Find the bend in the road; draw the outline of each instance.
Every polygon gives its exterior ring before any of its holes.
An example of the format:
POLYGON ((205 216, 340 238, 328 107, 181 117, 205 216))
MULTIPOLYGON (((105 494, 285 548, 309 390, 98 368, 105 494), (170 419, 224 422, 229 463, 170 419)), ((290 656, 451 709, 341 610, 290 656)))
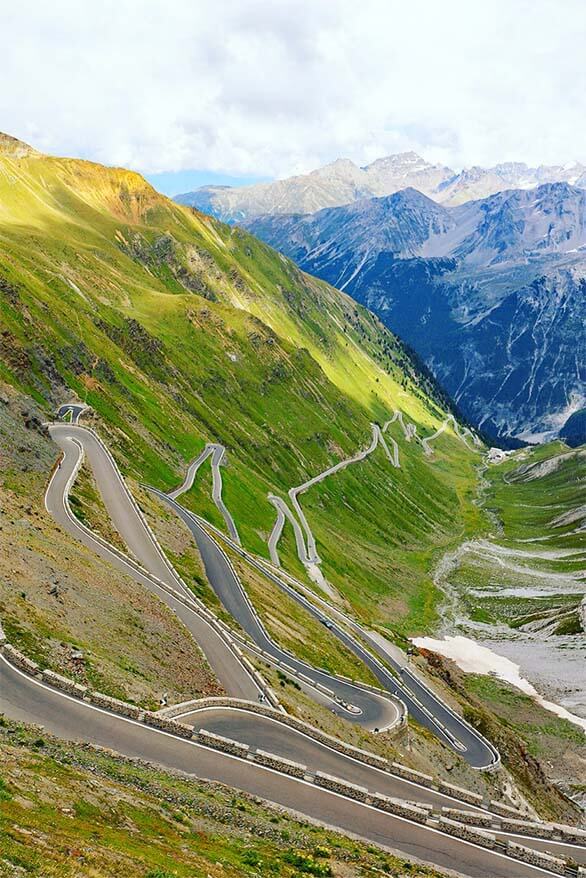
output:
POLYGON ((436 829, 387 813, 316 786, 306 781, 280 774, 271 769, 204 747, 197 742, 176 737, 164 731, 146 726, 134 720, 108 713, 102 709, 59 692, 21 673, 0 657, 0 688, 3 710, 15 719, 42 723, 47 731, 68 739, 86 741, 198 777, 221 782, 370 841, 443 868, 455 870, 472 878, 533 878, 550 872, 443 833, 436 829))

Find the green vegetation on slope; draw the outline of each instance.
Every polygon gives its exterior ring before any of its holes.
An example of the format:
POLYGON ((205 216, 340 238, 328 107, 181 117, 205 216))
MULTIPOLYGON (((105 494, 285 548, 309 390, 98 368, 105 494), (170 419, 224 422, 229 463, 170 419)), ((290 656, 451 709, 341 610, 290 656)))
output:
POLYGON ((435 675, 434 685, 446 686, 458 700, 464 717, 492 741, 498 749, 505 768, 514 781, 516 788, 543 819, 579 824, 583 811, 568 797, 579 793, 577 779, 583 777, 586 746, 583 731, 570 722, 557 717, 515 687, 491 677, 464 673, 454 663, 435 654, 426 652, 418 661, 421 667, 435 675))
POLYGON ((312 525, 323 562, 323 572, 352 603, 355 610, 368 620, 379 620, 400 631, 412 633, 428 630, 436 619, 435 608, 440 596, 430 577, 437 553, 477 532, 484 526, 481 513, 473 503, 477 478, 476 470, 477 458, 465 450, 464 446, 442 436, 436 443, 433 461, 424 460, 420 447, 402 442, 399 427, 394 434, 400 448, 401 468, 392 468, 380 446, 366 461, 331 476, 301 496, 300 501, 312 525), (356 558, 362 559, 360 567, 353 562, 356 558), (413 582, 421 583, 419 588, 412 589, 413 582))
POLYGON ((514 541, 538 537, 540 542, 551 542, 551 549, 570 548, 583 549, 581 535, 575 531, 586 513, 565 523, 559 519, 583 506, 584 490, 584 481, 586 477, 586 452, 585 448, 572 450, 560 442, 553 442, 517 454, 498 466, 489 468, 486 474, 488 482, 486 504, 498 517, 505 540, 514 541))
POLYGON ((465 694, 477 706, 465 710, 471 720, 476 721, 498 746, 506 766, 511 772, 528 798, 543 818, 574 820, 581 815, 577 806, 572 806, 569 801, 561 803, 557 788, 573 799, 580 796, 579 780, 583 775, 586 762, 586 743, 583 730, 567 720, 555 716, 519 690, 499 680, 467 673, 462 677, 465 694), (548 790, 540 775, 543 767, 550 783, 548 790))
POLYGON ((553 715, 542 708, 533 699, 502 681, 489 677, 470 674, 463 677, 467 689, 481 699, 484 704, 498 713, 501 721, 515 731, 526 741, 528 752, 538 759, 552 758, 554 750, 566 751, 571 744, 586 750, 583 731, 571 722, 553 715))
MULTIPOLYGON (((225 444, 229 462, 224 474, 225 498, 248 548, 266 554, 266 539, 276 515, 266 498, 268 490, 280 494, 368 443, 372 419, 383 422, 398 406, 425 436, 437 428, 446 414, 431 383, 419 373, 400 343, 369 313, 341 293, 303 274, 290 262, 238 228, 230 228, 162 198, 135 173, 35 154, 17 158, 0 154, 0 377, 34 398, 46 410, 74 393, 91 405, 123 470, 138 479, 167 489, 180 480, 186 463, 210 440, 225 444)), ((437 462, 426 461, 418 445, 402 446, 403 469, 395 471, 381 458, 337 477, 341 489, 327 483, 306 498, 326 564, 325 574, 362 614, 424 628, 432 621, 435 596, 427 574, 431 556, 477 525, 470 500, 474 457, 450 432, 439 439, 437 462), (347 493, 342 506, 326 502, 320 491, 347 493)), ((222 524, 208 494, 209 478, 204 472, 188 500, 215 523, 222 524)), ((296 570, 289 537, 284 544, 283 560, 296 570)))
POLYGON ((584 595, 583 574, 586 558, 580 527, 586 515, 583 499, 586 474, 586 450, 571 450, 558 441, 532 449, 519 452, 500 464, 488 467, 485 473, 482 502, 491 515, 494 527, 490 542, 472 543, 464 547, 455 570, 450 571, 449 580, 469 618, 476 622, 499 624, 503 623, 513 628, 528 626, 535 630, 542 628, 544 635, 582 634, 578 608, 584 595))
MULTIPOLYGON (((113 696, 129 700, 155 709, 164 690, 174 702, 222 692, 206 661, 186 629, 159 599, 64 533, 44 508, 43 493, 56 457, 54 444, 44 435, 34 405, 23 406, 23 399, 13 392, 0 398, 0 620, 11 643, 41 664, 113 696)), ((90 502, 94 487, 88 478, 83 482, 84 506, 93 522, 95 508, 90 502)))
POLYGON ((224 787, 178 776, 83 745, 60 743, 33 728, 2 721, 0 732, 0 877, 77 878, 82 875, 103 878, 228 878, 264 874, 292 878, 303 875, 363 878, 379 875, 440 878, 440 873, 391 855, 377 848, 295 819, 244 794, 236 795, 224 787))

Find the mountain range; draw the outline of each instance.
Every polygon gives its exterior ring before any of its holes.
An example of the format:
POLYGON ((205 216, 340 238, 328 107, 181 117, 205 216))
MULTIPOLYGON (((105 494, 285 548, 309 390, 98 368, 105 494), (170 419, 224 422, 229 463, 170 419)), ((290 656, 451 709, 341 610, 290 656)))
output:
POLYGON ((369 198, 310 214, 261 216, 246 223, 254 233, 296 261, 305 270, 329 281, 371 309, 418 352, 464 413, 473 422, 494 438, 536 441, 555 436, 568 417, 585 405, 586 247, 586 190, 566 182, 544 183, 532 189, 508 189, 479 200, 446 207, 411 187, 382 198, 369 198))
MULTIPOLYGON (((549 779, 575 794, 584 744, 569 724, 499 680, 465 672, 407 638, 432 633, 458 615, 458 631, 492 633, 527 650, 525 628, 544 637, 559 691, 571 707, 583 703, 570 671, 583 634, 575 570, 584 455, 558 443, 495 458, 470 431, 427 368, 370 310, 237 225, 229 225, 165 198, 133 171, 43 154, 8 136, 0 136, 0 620, 3 777, 0 810, 9 820, 7 864, 48 862, 56 876, 113 858, 98 874, 170 875, 177 867, 208 874, 186 847, 185 826, 201 849, 203 834, 167 811, 153 824, 153 796, 181 804, 181 814, 197 813, 193 790, 218 755, 229 772, 212 776, 224 785, 202 786, 201 812, 224 832, 235 814, 260 814, 268 773, 280 798, 279 759, 302 796, 295 804, 295 846, 286 862, 284 811, 267 813, 260 833, 273 832, 285 873, 302 863, 314 874, 334 873, 331 849, 297 821, 307 808, 306 751, 336 784, 383 776, 374 758, 406 761, 390 782, 411 798, 414 778, 433 771, 442 800, 525 804, 547 820, 577 820, 578 808, 549 779), (405 675, 427 706, 382 729, 332 690, 296 673, 293 663, 373 704, 386 666, 367 659, 366 640, 397 673, 387 684, 394 693, 405 675), (191 733, 157 708, 208 707, 211 695, 217 720, 206 711, 201 763, 191 764, 191 733), (154 828, 161 845, 128 843, 128 802, 147 784, 150 810, 131 809, 132 822, 154 828), (274 670, 246 637, 248 617, 264 630, 262 642, 288 652, 274 670), (478 742, 497 771, 481 772, 459 737, 478 742), (283 706, 269 721, 249 678, 283 706), (230 749, 226 758, 208 748, 216 729, 230 749), (262 753, 265 739, 273 754, 258 764, 232 754, 262 753), (290 750, 295 728, 303 728, 309 751, 290 750), (251 697, 250 726, 231 707, 251 697), (303 760, 302 784, 289 774, 292 754, 303 760), (297 845, 303 836, 319 858, 300 859, 297 845), (231 661, 233 639, 255 662, 231 661), (497 519, 503 545, 483 539, 497 519), (127 810, 112 811, 114 780, 127 810), (168 768, 190 771, 183 788, 168 768), (119 834, 98 835, 115 816, 119 834), (535 571, 543 591, 524 587, 535 571), (447 579, 457 602, 446 611, 447 579), (444 739, 418 722, 427 715, 444 739), (547 756, 547 773, 528 750, 547 756), (545 618, 547 635, 528 626, 545 618), (494 592, 494 580, 505 584, 503 601, 494 592), (361 763, 345 754, 374 753, 361 763), (167 835, 171 819, 184 835, 167 835), (88 812, 93 836, 86 846, 88 812)), ((348 289, 366 272, 365 299, 379 276, 385 297, 391 282, 404 292, 403 269, 420 298, 428 296, 427 328, 436 320, 434 278, 477 276, 479 254, 488 274, 516 270, 521 248, 529 265, 555 264, 560 272, 577 271, 583 232, 581 190, 562 184, 544 188, 536 216, 531 192, 448 209, 412 189, 303 217, 280 217, 296 235, 296 259, 319 259, 348 289)), ((240 876, 268 858, 251 859, 238 822, 237 845, 206 848, 240 876)), ((423 850, 408 839, 396 869, 372 859, 387 874, 417 874, 404 857, 423 850)), ((484 295, 460 298, 459 317, 484 315, 484 295)), ((468 871, 469 845, 460 859, 465 872, 497 874, 483 863, 468 871)), ((439 835, 433 822, 428 860, 435 861, 439 835)), ((547 374, 565 369, 561 348, 547 374)), ((568 427, 579 434, 581 419, 574 417, 568 427)), ((264 218, 265 232, 280 218, 264 218)), ((358 865, 353 838, 350 865, 358 865)))
POLYGON ((446 205, 456 205, 471 200, 477 200, 506 189, 529 189, 545 183, 562 182, 586 188, 586 165, 575 162, 564 165, 543 165, 531 167, 522 162, 506 162, 487 168, 475 166, 457 172, 443 165, 430 163, 412 151, 378 159, 361 168, 349 159, 339 159, 310 173, 271 182, 242 187, 208 186, 175 197, 178 203, 195 207, 228 223, 248 221, 262 214, 312 213, 326 208, 342 206, 363 198, 387 196, 406 188, 414 188, 436 201, 446 205))
MULTIPOLYGON (((370 442, 373 421, 382 425, 399 408, 424 437, 438 431, 450 409, 437 384, 379 319, 344 293, 309 275, 247 232, 185 208, 157 193, 142 177, 128 170, 44 155, 7 136, 0 140, 0 381, 19 392, 21 408, 43 421, 62 403, 76 397, 90 405, 124 471, 164 489, 181 482, 186 464, 211 441, 226 446, 225 501, 238 524, 242 543, 265 555, 276 512, 266 495, 287 496, 287 490, 353 454, 370 442)), ((378 466, 365 466, 361 478, 338 476, 345 502, 327 502, 316 492, 306 501, 320 504, 315 537, 337 587, 367 612, 391 600, 395 619, 422 613, 417 597, 428 581, 412 546, 435 551, 439 541, 451 541, 462 526, 461 500, 453 486, 464 470, 473 478, 473 457, 450 427, 440 438, 443 468, 430 468, 420 447, 407 443, 402 466, 391 479, 381 479, 378 466), (404 496, 427 514, 416 526, 404 496), (343 568, 338 563, 340 542, 346 545, 343 568), (392 563, 396 585, 388 586, 388 569, 392 563), (357 515, 363 523, 359 534, 354 526, 357 515)), ((194 490, 198 509, 221 528, 224 522, 204 485, 194 490)), ((283 563, 298 564, 295 542, 288 533, 281 552, 283 563)), ((403 432, 394 424, 398 441, 403 432)))

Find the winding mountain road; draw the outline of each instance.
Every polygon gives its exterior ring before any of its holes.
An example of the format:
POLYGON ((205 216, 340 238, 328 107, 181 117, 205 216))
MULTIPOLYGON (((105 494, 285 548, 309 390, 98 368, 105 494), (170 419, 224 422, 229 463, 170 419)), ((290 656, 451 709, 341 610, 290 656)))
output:
POLYGON ((470 437, 475 445, 480 444, 478 439, 469 428, 465 427, 461 430, 458 423, 453 415, 449 415, 434 434, 428 437, 422 438, 421 443, 425 453, 429 455, 433 454, 433 450, 429 444, 440 436, 448 427, 451 424, 457 437, 461 441, 468 447, 467 437, 470 437))
POLYGON ((72 423, 77 425, 79 418, 88 407, 86 404, 68 403, 60 406, 55 416, 60 419, 66 419, 69 414, 72 423))
MULTIPOLYGON (((237 574, 224 551, 210 535, 197 517, 171 497, 155 489, 149 489, 169 505, 185 523, 194 537, 203 561, 208 579, 225 608, 258 647, 274 659, 275 663, 281 663, 333 692, 338 702, 333 702, 331 709, 336 713, 369 729, 383 730, 397 725, 401 721, 402 711, 396 700, 339 678, 323 670, 314 668, 287 651, 282 649, 271 639, 254 609, 237 574), (343 704, 352 705, 357 711, 346 708, 343 704)), ((385 674, 384 668, 351 636, 336 626, 335 635, 369 667, 385 674)), ((322 619, 313 611, 312 616, 322 619)))
POLYGON ((93 432, 82 426, 70 424, 54 424, 49 427, 51 437, 62 451, 63 457, 53 474, 46 492, 45 503, 47 509, 63 529, 98 555, 154 593, 172 609, 186 626, 202 650, 224 688, 231 696, 256 699, 260 692, 259 687, 220 634, 201 614, 177 598, 192 600, 193 596, 178 577, 158 546, 149 528, 132 498, 113 460, 102 443, 93 432), (136 564, 83 525, 71 512, 67 499, 85 454, 89 462, 110 519, 138 563, 136 564))
MULTIPOLYGON (((390 450, 384 435, 392 424, 396 422, 400 423, 406 442, 417 437, 416 425, 405 422, 401 410, 395 410, 391 418, 386 421, 382 428, 376 423, 371 424, 372 436, 370 445, 349 458, 340 461, 298 486, 289 489, 288 494, 292 509, 287 504, 285 500, 272 494, 268 494, 268 500, 277 510, 277 518, 268 539, 268 547, 272 563, 276 566, 280 566, 278 546, 286 520, 293 526, 298 558, 307 569, 312 580, 323 582, 323 577, 315 576, 315 570, 322 562, 317 550, 315 538, 298 498, 301 494, 330 476, 349 466, 360 462, 373 453, 379 445, 383 448, 388 459, 394 468, 400 468, 399 445, 392 436, 387 437, 393 451, 390 450)), ((470 436, 475 444, 480 444, 477 438, 467 427, 461 430, 454 416, 449 415, 434 434, 419 441, 426 455, 430 457, 433 453, 430 443, 440 436, 451 424, 458 439, 469 447, 465 437, 470 436)))
MULTIPOLYGON (((390 814, 272 770, 207 748, 79 700, 21 672, 0 655, 0 699, 2 711, 15 719, 42 723, 47 730, 62 737, 94 743, 203 778, 220 781, 402 853, 477 878, 520 878, 550 873, 541 867, 533 866, 397 816, 390 814)), ((203 649, 215 670, 224 676, 226 688, 232 694, 253 700, 259 692, 253 680, 211 623, 199 615, 191 595, 168 562, 132 498, 110 454, 93 432, 77 425, 52 425, 49 432, 64 454, 60 464, 55 470, 46 493, 46 507, 67 532, 157 595, 177 613, 203 649), (91 465, 109 516, 137 560, 129 559, 75 519, 68 506, 67 497, 85 453, 91 465)), ((281 724, 276 713, 273 720, 224 707, 190 713, 193 720, 208 728, 280 754, 367 786, 370 790, 439 805, 458 801, 361 763, 281 724)), ((229 561, 199 520, 197 528, 212 575, 227 575, 222 561, 229 561)), ((550 841, 530 840, 531 845, 563 855, 584 850, 550 841)), ((232 582, 227 593, 239 613, 247 598, 240 584, 232 582)), ((257 618, 248 603, 249 623, 257 618)))
POLYGON ((298 486, 289 489, 288 494, 294 511, 306 534, 307 548, 305 554, 305 559, 299 559, 306 564, 320 564, 321 560, 318 554, 314 536, 299 501, 298 496, 328 477, 353 464, 361 461, 374 452, 380 443, 383 446, 389 459, 393 460, 379 426, 371 423, 372 436, 370 445, 349 458, 335 464, 298 486))
POLYGON ((211 456, 212 482, 212 498, 216 506, 223 517, 231 538, 240 545, 240 538, 234 521, 222 498, 223 485, 220 467, 225 461, 226 451, 223 445, 216 443, 208 443, 197 458, 189 465, 183 484, 168 494, 171 498, 175 499, 192 487, 199 467, 211 456))
MULTIPOLYGON (((401 699, 407 706, 410 715, 431 731, 476 769, 488 769, 498 764, 499 754, 495 747, 453 711, 408 667, 398 661, 396 656, 366 629, 290 576, 288 578, 295 586, 290 585, 281 574, 262 559, 247 552, 195 514, 182 507, 162 492, 155 491, 159 496, 174 508, 190 529, 199 546, 203 535, 210 531, 298 603, 317 620, 326 620, 331 633, 337 637, 368 666, 385 690, 401 699), (384 666, 389 664, 394 674, 384 666)), ((241 585, 236 583, 230 572, 210 580, 218 596, 232 615, 247 630, 249 605, 241 585)), ((333 688, 330 678, 329 686, 333 688)))
MULTIPOLYGON (((50 426, 50 435, 63 451, 63 459, 53 475, 46 492, 46 507, 62 527, 98 554, 135 578, 164 600, 187 626, 230 696, 256 700, 260 693, 257 683, 216 629, 199 612, 193 596, 163 554, 105 446, 91 430, 78 425, 59 424, 50 426), (90 465, 110 519, 140 566, 133 565, 112 547, 83 525, 71 512, 67 498, 85 454, 90 465)), ((396 699, 347 682, 324 671, 313 668, 277 646, 268 636, 253 609, 233 568, 221 547, 177 501, 158 492, 182 516, 196 538, 212 586, 229 611, 258 647, 308 678, 310 688, 320 685, 331 691, 332 698, 326 698, 333 711, 370 729, 391 727, 401 720, 400 706, 396 699), (356 711, 345 707, 344 703, 354 706, 356 711)), ((242 640, 239 646, 246 647, 246 641, 242 640)), ((318 700, 324 701, 322 691, 318 700)))
MULTIPOLYGON (((177 614, 187 626, 228 693, 235 697, 258 698, 260 688, 221 634, 194 608, 181 602, 174 594, 193 602, 193 597, 163 554, 131 495, 110 454, 95 434, 87 428, 71 424, 55 424, 50 427, 50 435, 63 451, 64 456, 47 489, 46 506, 62 526, 86 545, 158 594, 177 614), (67 497, 85 453, 90 464, 111 521, 140 565, 139 570, 77 520, 68 507, 67 497)), ((232 566, 214 536, 225 539, 231 547, 320 621, 327 620, 331 631, 366 664, 389 694, 403 700, 411 714, 477 769, 488 768, 498 762, 498 754, 492 745, 442 702, 411 670, 400 665, 359 625, 322 600, 314 599, 318 605, 292 587, 265 562, 250 555, 236 543, 184 508, 174 499, 158 492, 159 496, 173 507, 190 529, 200 549, 211 585, 226 608, 259 648, 333 693, 332 710, 370 729, 389 727, 399 721, 396 702, 357 684, 352 684, 321 670, 312 668, 273 643, 256 615, 232 566), (343 703, 356 707, 360 713, 351 713, 343 703), (394 675, 378 660, 377 656, 393 668, 394 675), (349 634, 348 627, 357 635, 349 634)))
MULTIPOLYGON (((376 809, 272 770, 202 746, 191 740, 185 740, 71 697, 25 675, 0 656, 0 702, 4 714, 20 721, 41 723, 47 731, 66 739, 92 743, 172 769, 180 770, 198 778, 221 782, 233 788, 255 795, 331 826, 429 863, 475 878, 530 878, 552 874, 548 870, 511 859, 501 854, 446 835, 434 829, 376 809)), ((537 848, 552 850, 556 853, 583 853, 583 849, 568 845, 558 846, 549 842, 531 841, 537 848)), ((383 783, 371 781, 372 790, 383 783)), ((215 725, 211 718, 206 728, 215 725)), ((416 788, 417 798, 422 790, 416 788)))

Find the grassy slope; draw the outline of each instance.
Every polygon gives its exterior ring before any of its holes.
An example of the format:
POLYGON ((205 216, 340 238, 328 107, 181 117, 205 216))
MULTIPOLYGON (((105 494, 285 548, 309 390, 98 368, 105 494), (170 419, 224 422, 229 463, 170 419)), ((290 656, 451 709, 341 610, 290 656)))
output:
POLYGON ((237 795, 221 786, 188 779, 118 758, 110 754, 79 745, 56 742, 33 729, 5 723, 0 728, 0 876, 30 875, 45 878, 77 878, 82 875, 97 878, 228 878, 269 874, 289 878, 303 874, 355 878, 379 875, 439 878, 440 872, 407 862, 368 845, 297 820, 246 795, 237 795))
POLYGON ((359 466, 346 469, 311 489, 301 500, 314 529, 324 563, 324 572, 367 620, 379 620, 393 628, 412 633, 428 628, 435 619, 435 604, 439 597, 429 575, 436 557, 449 547, 483 528, 482 514, 473 503, 476 477, 476 458, 453 440, 440 437, 432 463, 425 462, 419 446, 406 446, 397 430, 395 434, 401 450, 401 469, 390 468, 382 449, 359 466), (359 572, 351 561, 355 558, 361 558, 365 566, 359 572), (426 583, 424 588, 412 589, 413 582, 426 583))
POLYGON ((515 541, 527 538, 540 537, 542 542, 553 536, 552 548, 583 548, 581 534, 569 533, 577 527, 576 523, 560 527, 553 526, 552 522, 555 518, 583 504, 583 486, 586 475, 586 453, 584 448, 571 450, 561 442, 556 441, 516 455, 499 466, 489 469, 487 476, 489 483, 486 502, 498 515, 506 541, 515 541), (560 457, 559 466, 551 472, 538 478, 527 479, 532 465, 560 457))
POLYGON ((559 618, 557 633, 577 634, 581 633, 576 610, 583 596, 577 582, 573 592, 565 594, 566 583, 561 579, 560 591, 556 594, 556 574, 579 576, 585 565, 583 532, 577 532, 579 520, 556 526, 556 519, 583 506, 584 484, 586 477, 586 455, 583 449, 571 450, 559 441, 514 455, 504 463, 487 468, 483 504, 490 510, 495 526, 493 542, 508 549, 535 554, 504 557, 509 564, 496 563, 489 553, 483 557, 473 551, 465 554, 450 581, 459 591, 470 617, 481 622, 501 622, 514 626, 553 612, 553 619, 559 618), (557 467, 535 478, 528 478, 541 465, 559 459, 557 467), (521 593, 503 597, 498 594, 506 586, 521 593), (535 580, 534 572, 553 574, 551 580, 535 580), (568 556, 548 557, 560 551, 570 551, 568 556), (538 585, 543 581, 545 585, 540 595, 538 585), (538 557, 541 551, 547 557, 538 557))
MULTIPOLYGON (((419 667, 432 675, 434 685, 442 689, 446 686, 451 696, 456 698, 465 717, 497 746, 504 765, 517 790, 543 819, 580 824, 584 812, 566 796, 580 792, 576 781, 584 774, 584 737, 580 729, 568 721, 558 718, 514 687, 490 677, 464 673, 451 661, 432 653, 427 653, 416 660, 419 667)), ((501 775, 501 781, 506 780, 507 775, 501 775)))
MULTIPOLYGON (((225 475, 225 497, 248 547, 266 554, 265 539, 273 524, 274 510, 265 499, 268 490, 280 493, 368 443, 371 419, 382 421, 398 405, 424 434, 435 430, 445 415, 396 339, 349 298, 298 271, 292 264, 240 230, 227 227, 162 198, 136 174, 77 161, 35 156, 18 160, 3 157, 0 178, 0 376, 47 407, 75 392, 93 407, 125 472, 165 488, 179 481, 184 465, 209 439, 224 442, 230 453, 225 475)), ((470 499, 474 481, 473 458, 451 433, 441 438, 439 461, 431 466, 415 445, 403 452, 404 469, 394 472, 382 458, 360 467, 360 474, 346 472, 304 498, 325 560, 325 573, 363 615, 422 629, 432 622, 434 599, 427 573, 432 553, 460 538, 477 525, 470 499), (418 509, 405 516, 406 495, 414 495, 418 509), (343 515, 335 492, 346 494, 343 515), (332 492, 332 504, 321 492, 332 492)), ((205 475, 189 501, 218 524, 217 512, 203 491, 210 483, 205 475)), ((296 570, 290 534, 283 544, 283 561, 296 570)))
POLYGON ((584 771, 586 756, 586 744, 582 730, 575 725, 546 711, 533 700, 516 689, 496 679, 471 674, 463 677, 464 687, 498 718, 500 723, 514 738, 525 742, 526 751, 532 757, 548 767, 548 773, 555 775, 557 783, 572 797, 580 791, 579 783, 584 771), (556 768, 551 771, 552 764, 556 768))
MULTIPOLYGON (((15 396, 0 405, 0 618, 10 641, 39 663, 117 697, 127 698, 150 708, 156 707, 163 690, 175 701, 220 692, 217 681, 187 631, 164 604, 131 579, 122 575, 60 530, 43 507, 44 488, 56 457, 53 443, 34 429, 27 429, 22 422, 22 400, 15 396), (84 654, 83 662, 73 660, 73 652, 80 648, 84 654)), ((88 479, 84 484, 84 497, 92 497, 92 485, 88 479)))

